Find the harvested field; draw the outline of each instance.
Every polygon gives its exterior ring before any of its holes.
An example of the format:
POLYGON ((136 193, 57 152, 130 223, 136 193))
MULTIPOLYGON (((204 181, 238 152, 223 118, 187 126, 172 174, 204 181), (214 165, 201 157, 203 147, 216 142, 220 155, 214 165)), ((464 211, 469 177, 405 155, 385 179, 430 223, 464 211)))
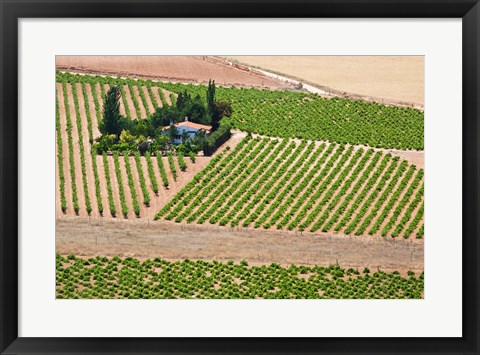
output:
POLYGON ((211 79, 215 80, 218 85, 230 85, 252 87, 276 88, 285 87, 285 84, 254 71, 251 71, 244 67, 227 65, 224 61, 206 56, 56 56, 56 68, 62 70, 133 77, 148 78, 169 81, 199 83, 207 83, 211 79))
POLYGON ((424 56, 418 56, 235 56, 227 58, 230 60, 285 75, 323 88, 359 95, 424 105, 424 56))

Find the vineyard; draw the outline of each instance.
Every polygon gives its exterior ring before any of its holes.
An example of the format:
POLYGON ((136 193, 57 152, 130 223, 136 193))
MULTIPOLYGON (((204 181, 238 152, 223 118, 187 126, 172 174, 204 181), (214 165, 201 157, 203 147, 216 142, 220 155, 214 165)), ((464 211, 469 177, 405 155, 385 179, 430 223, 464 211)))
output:
MULTIPOLYGON (((288 91, 217 87, 218 99, 232 103, 233 115, 227 120, 231 125, 243 131, 274 137, 303 139, 369 146, 374 147, 407 150, 424 150, 424 112, 415 109, 387 106, 375 103, 346 99, 335 98, 331 99, 322 98, 315 94, 288 91)), ((205 85, 155 82, 144 80, 121 79, 110 77, 87 76, 57 73, 57 82, 63 81, 96 84, 101 83, 105 89, 114 84, 120 85, 123 100, 122 113, 130 118, 144 118, 149 106, 151 111, 155 105, 155 101, 170 104, 175 96, 171 93, 189 92, 192 96, 199 95, 205 97, 205 85)))
POLYGON ((389 273, 378 270, 374 272, 367 270, 345 269, 337 265, 325 267, 317 266, 294 266, 284 267, 277 264, 257 266, 249 266, 246 261, 221 263, 217 261, 191 261, 187 259, 182 261, 170 262, 158 258, 141 261, 135 258, 103 257, 84 259, 70 255, 66 257, 56 254, 56 298, 89 298, 112 299, 116 298, 141 299, 164 299, 185 298, 210 299, 214 298, 229 299, 337 299, 416 299, 423 298, 424 284, 423 272, 417 276, 411 270, 405 278, 397 272, 389 273))
MULTIPOLYGON (((216 90, 219 99, 231 103, 233 110, 233 115, 227 120, 232 126, 244 131, 274 137, 303 139, 360 145, 381 148, 390 148, 404 150, 424 150, 424 115, 422 111, 416 109, 387 106, 375 103, 356 100, 336 98, 329 99, 320 97, 315 94, 308 94, 301 92, 235 88, 225 88, 220 87, 216 90)), ((204 86, 166 83, 161 83, 162 87, 173 92, 182 92, 186 90, 193 95, 204 95, 204 86)))
POLYGON ((181 154, 129 155, 118 152, 100 155, 92 149, 92 143, 100 134, 98 127, 102 118, 103 98, 111 85, 117 85, 121 91, 120 113, 133 120, 145 118, 158 108, 176 101, 176 93, 186 89, 193 95, 204 95, 204 86, 62 73, 58 72, 56 89, 57 167, 57 213, 74 215, 105 216, 128 218, 154 218, 179 222, 237 227, 319 232, 336 232, 345 234, 414 237, 423 238, 423 170, 390 154, 351 145, 364 144, 371 146, 410 149, 423 149, 423 113, 416 110, 343 99, 326 99, 299 92, 228 88, 217 88, 219 98, 232 103, 234 112, 228 120, 239 129, 283 138, 246 138, 236 146, 228 147, 210 158, 201 156, 187 158, 181 154))
MULTIPOLYGON (((98 155, 92 148, 92 143, 100 134, 98 126, 102 118, 103 102, 102 98, 114 81, 85 76, 75 76, 67 74, 58 74, 56 88, 56 105, 57 171, 58 175, 57 208, 59 213, 72 215, 132 218, 144 217, 151 218, 191 176, 200 171, 211 158, 185 159, 182 155, 154 156, 127 155, 120 153, 98 155)), ((136 81, 124 81, 114 82, 120 86, 122 94, 120 109, 123 114, 132 119, 144 118, 158 107, 171 104, 175 97, 172 93, 153 85, 139 85, 136 81)))
POLYGON ((387 153, 340 144, 318 144, 306 141, 296 142, 285 139, 251 138, 246 137, 234 149, 217 156, 160 210, 156 218, 180 222, 237 227, 236 226, 268 229, 333 232, 360 235, 402 236, 406 238, 414 235, 418 238, 423 237, 423 170, 387 153))
MULTIPOLYGON (((170 228, 177 223, 181 231, 187 230, 186 224, 195 224, 194 229, 227 233, 230 240, 235 232, 272 235, 277 249, 279 235, 288 237, 286 248, 290 253, 292 235, 325 239, 321 233, 362 236, 375 236, 374 240, 394 244, 398 259, 405 257, 397 250, 400 243, 414 245, 413 240, 424 238, 424 169, 384 149, 423 150, 424 119, 422 111, 339 98, 327 99, 300 91, 247 89, 215 87, 215 97, 234 111, 221 120, 236 129, 232 137, 209 157, 187 150, 173 149, 168 138, 168 148, 159 150, 151 138, 164 131, 164 121, 142 137, 145 155, 137 151, 138 141, 129 150, 120 144, 121 149, 102 148, 99 128, 106 125, 108 114, 102 126, 104 98, 111 87, 116 86, 122 120, 130 125, 145 125, 149 117, 172 120, 165 112, 178 107, 190 95, 201 104, 205 98, 206 86, 56 72, 56 195, 57 215, 130 219, 142 218, 157 231, 159 225, 170 228), (410 240, 390 240, 397 237, 410 240)), ((338 265, 314 266, 249 265, 247 261, 191 261, 182 253, 170 258, 175 261, 98 256, 90 259, 56 254, 56 298, 133 298, 168 299, 179 298, 266 299, 405 298, 423 298, 423 273, 416 275, 403 264, 398 272, 369 271, 363 261, 348 265, 362 265, 362 269, 343 268, 338 265)), ((141 255, 154 258, 159 253, 134 254, 127 242, 120 248, 115 238, 115 251, 105 255, 141 255)), ((204 259, 238 259, 238 245, 234 245, 234 257, 223 257, 216 249, 204 259)), ((351 246, 353 239, 365 244, 366 238, 346 238, 331 236, 347 242, 353 256, 363 252, 351 246)), ((188 241, 175 245, 189 245, 196 252, 203 249, 189 237, 188 241)), ((336 262, 331 250, 325 265, 336 262)), ((319 263, 317 259, 304 262, 311 265, 319 263)), ((118 130, 116 139, 128 132, 118 130)), ((77 253, 70 250, 58 251, 62 254, 77 253)), ((411 263, 413 252, 408 249, 408 257, 411 263)), ((391 256, 383 247, 380 254, 391 256)), ((302 253, 295 262, 306 259, 302 253)), ((119 221, 104 221, 120 226, 119 221)), ((252 243, 256 254, 259 245, 252 243)), ((175 239, 185 235, 173 233, 175 239)), ((265 259, 261 262, 283 261, 265 259)), ((362 257, 372 255, 365 251, 362 257)))

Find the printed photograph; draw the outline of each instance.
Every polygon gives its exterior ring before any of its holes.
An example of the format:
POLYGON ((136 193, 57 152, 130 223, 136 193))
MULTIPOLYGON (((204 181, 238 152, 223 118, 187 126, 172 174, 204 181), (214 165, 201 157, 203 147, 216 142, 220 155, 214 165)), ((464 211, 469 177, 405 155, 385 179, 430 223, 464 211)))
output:
POLYGON ((424 56, 56 56, 56 126, 56 299, 424 299, 424 56))

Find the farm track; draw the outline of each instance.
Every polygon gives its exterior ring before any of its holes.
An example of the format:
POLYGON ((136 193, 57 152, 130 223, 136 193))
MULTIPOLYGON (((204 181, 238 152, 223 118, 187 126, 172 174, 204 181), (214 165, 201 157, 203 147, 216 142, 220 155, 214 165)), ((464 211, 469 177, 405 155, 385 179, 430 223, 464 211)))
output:
POLYGON ((90 220, 78 217, 57 218, 56 251, 64 255, 72 254, 86 257, 99 255, 144 258, 160 257, 170 260, 183 260, 187 258, 194 260, 246 260, 250 263, 266 264, 277 263, 284 265, 296 264, 301 265, 330 265, 338 263, 343 267, 368 267, 373 271, 378 269, 397 271, 406 274, 407 270, 424 271, 424 245, 423 240, 397 238, 365 237, 334 235, 330 233, 319 233, 255 230, 251 228, 221 227, 208 224, 199 225, 160 221, 153 223, 143 219, 116 220, 108 218, 90 220))

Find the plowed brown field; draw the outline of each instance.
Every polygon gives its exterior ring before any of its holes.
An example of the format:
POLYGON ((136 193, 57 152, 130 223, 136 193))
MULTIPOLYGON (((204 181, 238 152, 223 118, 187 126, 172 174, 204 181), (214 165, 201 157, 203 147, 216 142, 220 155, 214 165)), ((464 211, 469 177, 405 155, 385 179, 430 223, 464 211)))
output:
POLYGON ((254 71, 249 70, 242 66, 229 66, 222 60, 206 56, 56 56, 56 68, 74 71, 135 77, 140 77, 173 81, 203 83, 213 79, 220 85, 231 85, 240 86, 274 88, 285 87, 285 84, 254 71))

